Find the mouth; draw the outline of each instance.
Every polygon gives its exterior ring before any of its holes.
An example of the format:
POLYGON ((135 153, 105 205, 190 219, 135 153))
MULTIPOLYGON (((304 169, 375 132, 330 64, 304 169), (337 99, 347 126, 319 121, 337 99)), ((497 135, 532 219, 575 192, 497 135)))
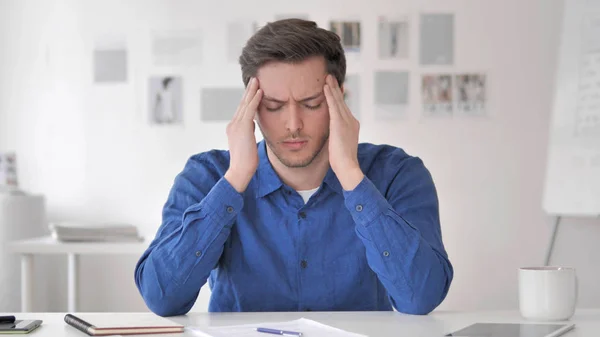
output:
POLYGON ((301 149, 306 145, 308 141, 306 140, 292 140, 290 141, 286 141, 282 142, 283 146, 289 149, 294 150, 299 150, 301 149))

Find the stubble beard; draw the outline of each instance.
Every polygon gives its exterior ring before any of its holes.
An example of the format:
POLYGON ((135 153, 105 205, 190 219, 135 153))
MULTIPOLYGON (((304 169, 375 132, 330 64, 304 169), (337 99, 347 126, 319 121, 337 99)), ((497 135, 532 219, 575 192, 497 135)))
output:
MULTIPOLYGON (((269 137, 264 134, 263 131, 263 136, 267 144, 280 162, 284 165, 289 168, 303 168, 307 167, 312 164, 316 157, 322 152, 329 137, 329 132, 326 132, 321 138, 320 143, 316 150, 312 154, 306 158, 300 161, 294 161, 284 156, 279 149, 276 144, 273 143, 269 137)), ((285 139, 290 139, 298 138, 298 134, 294 134, 285 139)))

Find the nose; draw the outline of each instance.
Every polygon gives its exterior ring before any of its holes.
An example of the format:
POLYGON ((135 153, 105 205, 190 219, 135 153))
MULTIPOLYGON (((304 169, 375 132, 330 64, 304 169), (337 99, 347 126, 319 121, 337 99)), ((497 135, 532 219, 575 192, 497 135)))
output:
POLYGON ((298 131, 302 129, 303 125, 301 115, 301 109, 296 105, 298 104, 291 104, 286 115, 286 127, 289 132, 293 134, 297 133, 298 131))

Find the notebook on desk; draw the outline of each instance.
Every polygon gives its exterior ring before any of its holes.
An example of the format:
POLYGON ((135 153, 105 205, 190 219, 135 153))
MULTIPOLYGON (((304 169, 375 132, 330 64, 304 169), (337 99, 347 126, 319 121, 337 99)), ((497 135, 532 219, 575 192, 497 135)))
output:
POLYGON ((175 333, 180 333, 184 331, 184 326, 175 323, 165 318, 158 316, 147 316, 127 315, 121 316, 112 314, 108 315, 90 314, 79 314, 76 316, 72 314, 65 314, 64 321, 74 328, 77 329, 90 336, 128 335, 158 334, 175 333))

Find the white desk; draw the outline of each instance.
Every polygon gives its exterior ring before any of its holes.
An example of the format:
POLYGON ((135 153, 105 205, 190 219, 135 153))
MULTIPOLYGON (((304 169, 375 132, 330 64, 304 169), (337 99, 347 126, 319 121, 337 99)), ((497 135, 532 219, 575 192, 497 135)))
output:
POLYGON ((26 312, 31 311, 33 298, 33 256, 36 254, 66 254, 68 257, 68 312, 77 312, 78 280, 77 281, 78 270, 78 256, 83 255, 132 254, 141 255, 146 249, 148 244, 144 242, 61 242, 55 240, 51 237, 43 237, 39 238, 17 241, 9 243, 8 248, 10 252, 21 254, 21 311, 26 312))
MULTIPOLYGON (((435 312, 426 316, 417 316, 405 315, 395 312, 287 312, 265 313, 191 313, 185 316, 170 317, 169 319, 186 326, 205 327, 210 326, 252 323, 285 321, 297 319, 303 317, 352 332, 358 333, 374 337, 439 337, 477 322, 492 322, 515 323, 527 322, 520 317, 517 311, 486 311, 484 312, 435 312)), ((52 336, 81 337, 86 335, 66 324, 63 320, 65 313, 25 313, 16 315, 17 319, 43 319, 43 325, 30 335, 36 337, 52 336)), ((562 336, 569 337, 594 337, 600 335, 600 310, 578 310, 576 314, 570 321, 576 324, 575 329, 562 336)), ((133 324, 139 319, 154 315, 150 313, 118 313, 118 317, 126 317, 133 324)), ((194 336, 193 332, 187 331, 182 334, 162 335, 178 337, 194 336)), ((95 313, 92 315, 114 315, 114 313, 95 313)))

